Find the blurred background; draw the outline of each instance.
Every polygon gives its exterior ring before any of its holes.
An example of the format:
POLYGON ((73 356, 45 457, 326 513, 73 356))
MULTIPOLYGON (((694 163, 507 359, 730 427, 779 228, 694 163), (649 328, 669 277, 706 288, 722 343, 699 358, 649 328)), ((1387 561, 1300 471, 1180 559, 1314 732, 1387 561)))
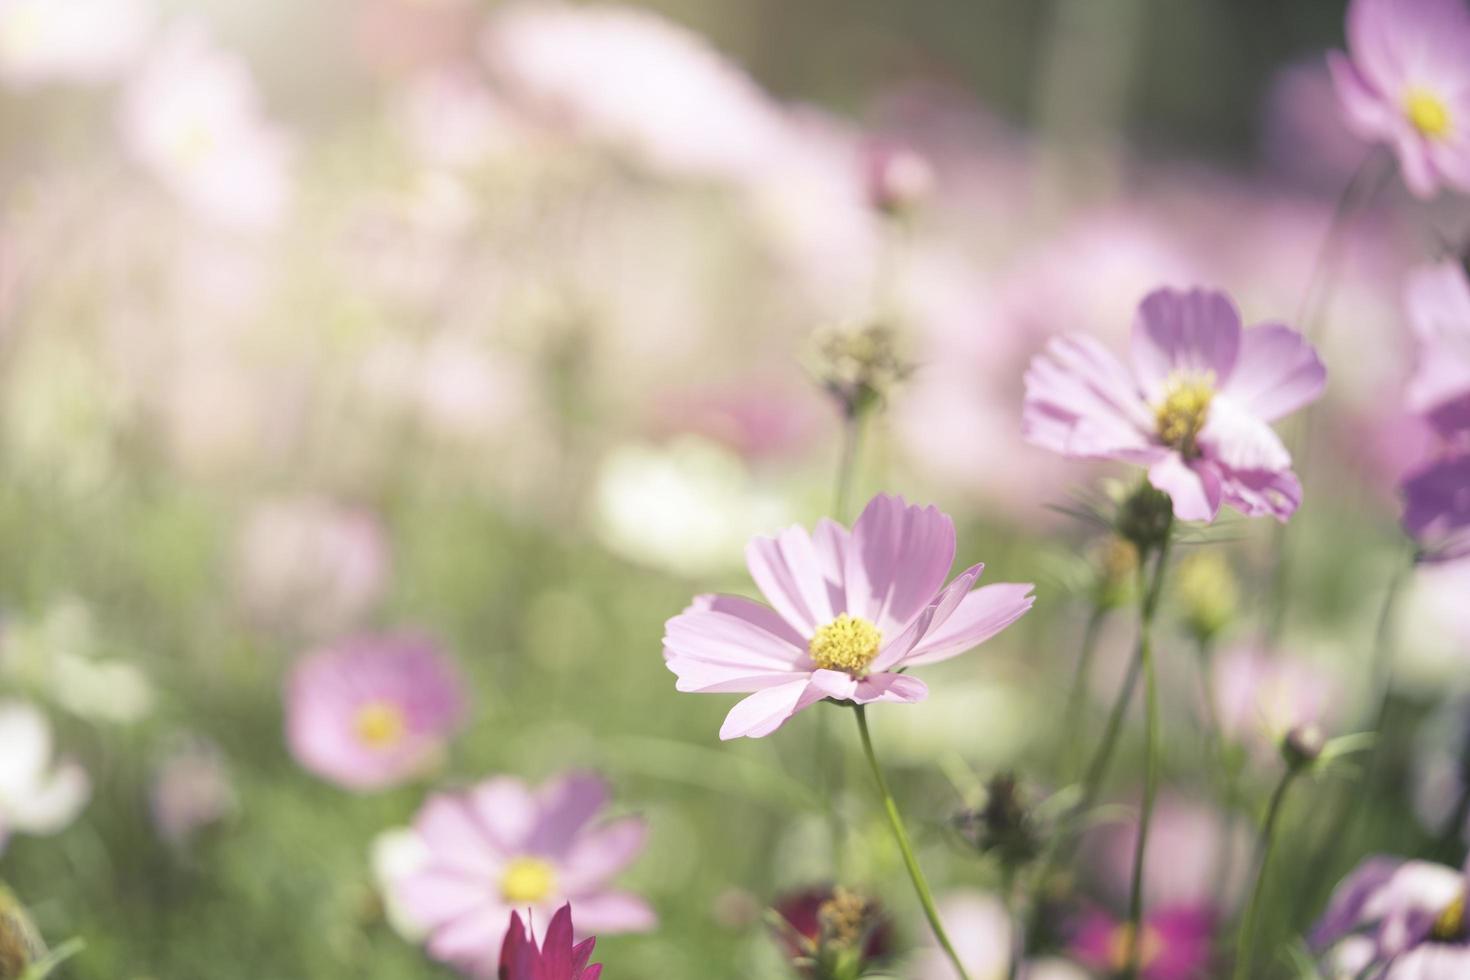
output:
MULTIPOLYGON (((609 977, 781 977, 786 971, 760 913, 784 890, 842 875, 881 897, 898 918, 899 976, 920 976, 924 933, 854 751, 836 793, 843 831, 834 842, 806 714, 769 739, 720 745, 716 731, 734 696, 678 696, 660 655, 661 626, 699 591, 752 591, 741 557, 749 536, 831 513, 842 421, 826 391, 823 337, 883 323, 911 371, 889 391, 858 456, 854 509, 879 488, 943 506, 960 524, 960 560, 984 560, 991 580, 1037 582, 1036 610, 985 649, 927 671, 929 702, 874 710, 874 730, 941 891, 984 897, 997 872, 946 828, 992 772, 1009 768, 1053 789, 1071 777, 1065 759, 1109 704, 1132 638, 1127 615, 1104 617, 1090 707, 1078 718, 1062 710, 1108 543, 1059 510, 1105 475, 1025 445, 1019 427, 1023 369, 1052 334, 1080 330, 1120 345, 1140 297, 1159 284, 1224 288, 1251 322, 1299 319, 1338 199, 1369 153, 1342 128, 1322 56, 1342 43, 1342 4, 1117 0, 762 0, 605 5, 459 0, 156 0, 0 0, 0 555, 0 698, 41 712, 63 798, 50 819, 21 821, 26 783, 0 778, 0 872, 50 941, 84 940, 64 975, 102 980, 450 976, 388 923, 371 854, 378 834, 409 822, 429 791, 507 772, 537 782, 574 766, 607 774, 619 811, 646 817, 650 843, 624 879, 658 910, 657 930, 599 941, 609 977), (283 732, 283 686, 298 658, 352 635, 404 629, 431 637, 463 673, 470 720, 433 769, 393 789, 359 793, 318 778, 294 761, 283 732)), ((1402 554, 1393 485, 1431 440, 1398 406, 1411 355, 1400 300, 1404 273, 1464 238, 1464 215, 1389 187, 1348 228, 1317 335, 1332 380, 1309 437, 1294 433, 1306 494, 1285 579, 1273 579, 1274 527, 1231 520, 1201 602, 1221 609, 1220 662, 1254 655, 1269 624, 1293 671, 1270 690, 1294 712, 1305 689, 1331 733, 1373 727, 1366 691, 1377 609, 1402 554)), ((1459 689, 1469 637, 1463 569, 1417 573, 1397 621, 1403 738, 1365 848, 1456 850, 1458 828, 1444 829, 1459 752, 1441 705, 1459 689)), ((1184 823, 1166 877, 1246 823, 1277 774, 1268 752, 1223 800, 1204 775, 1193 640, 1173 618, 1164 648, 1168 799, 1184 823)), ((1357 851, 1312 859, 1335 808, 1290 812, 1278 933, 1300 930, 1357 851)), ((1118 906, 1117 843, 1099 843, 1084 864, 1094 901, 1118 906)), ((1126 741, 1109 792, 1134 799, 1138 751, 1126 741)), ((1160 888, 1213 889, 1219 874, 1209 863, 1160 888)), ((1351 783, 1329 779, 1311 792, 1338 801, 1351 783)))

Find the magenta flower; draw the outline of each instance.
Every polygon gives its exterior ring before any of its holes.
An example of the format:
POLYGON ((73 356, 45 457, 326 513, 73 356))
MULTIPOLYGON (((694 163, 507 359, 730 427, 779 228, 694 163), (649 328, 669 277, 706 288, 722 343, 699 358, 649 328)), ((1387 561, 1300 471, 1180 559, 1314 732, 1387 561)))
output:
POLYGON ((462 726, 466 713, 462 681, 451 663, 430 642, 410 635, 352 637, 306 657, 292 672, 285 692, 287 741, 295 758, 304 768, 340 786, 359 791, 381 789, 418 776, 438 763, 447 739, 462 726))
POLYGON ((609 796, 606 784, 594 775, 572 774, 553 780, 534 791, 518 780, 506 777, 486 780, 464 793, 433 795, 418 813, 413 827, 426 852, 418 867, 387 882, 394 903, 410 921, 426 930, 430 955, 477 975, 491 975, 500 959, 505 926, 514 910, 529 910, 530 927, 539 933, 556 908, 569 902, 575 907, 578 927, 585 932, 612 933, 647 930, 655 924, 654 912, 640 897, 608 887, 610 879, 634 859, 644 846, 645 824, 635 816, 594 825, 609 796))
POLYGON ((1397 155, 1408 188, 1420 198, 1433 197, 1444 184, 1462 191, 1470 190, 1470 10, 1463 0, 1353 0, 1347 15, 1348 54, 1329 52, 1328 62, 1347 124, 1360 138, 1388 143, 1397 155))
POLYGON ((796 713, 823 699, 862 704, 882 701, 915 702, 927 697, 927 685, 902 670, 951 658, 993 637, 1032 606, 1031 584, 1002 583, 971 590, 984 565, 973 565, 945 586, 955 556, 956 538, 952 520, 934 507, 909 506, 901 497, 881 494, 871 500, 851 530, 824 518, 812 534, 796 525, 771 538, 756 537, 747 548, 747 567, 769 606, 738 596, 702 595, 665 625, 664 656, 681 692, 748 693, 729 713, 720 731, 721 739, 768 736, 796 713))
POLYGON ((1406 393, 1409 410, 1424 416, 1439 434, 1449 439, 1470 431, 1470 283, 1464 266, 1457 260, 1449 260, 1432 266, 1417 269, 1410 274, 1405 297, 1407 311, 1415 336, 1417 350, 1415 368, 1406 393))
POLYGON ((1337 886, 1322 917, 1309 938, 1314 949, 1333 954, 1341 962, 1351 962, 1352 975, 1384 980, 1443 980, 1470 975, 1470 935, 1465 912, 1470 881, 1462 870, 1427 862, 1376 856, 1366 859, 1337 886))
POLYGON ((1314 349, 1299 333, 1274 322, 1243 330, 1238 310, 1224 293, 1196 289, 1186 292, 1162 289, 1149 294, 1140 305, 1133 329, 1130 370, 1094 339, 1082 335, 1055 338, 1027 371, 1022 430, 1032 443, 1075 458, 1121 460, 1146 466, 1151 484, 1171 497, 1177 518, 1212 522, 1223 502, 1250 516, 1269 514, 1285 522, 1300 504, 1301 487, 1291 468, 1290 455, 1268 424, 1316 399, 1325 385, 1325 370, 1314 349))
MULTIPOLYGON (((1164 907, 1147 915, 1142 925, 1139 950, 1140 975, 1143 980, 1198 980, 1209 976, 1214 916, 1208 909, 1187 906, 1164 907)), ((1099 909, 1092 909, 1083 915, 1070 941, 1070 951, 1076 959, 1093 969, 1109 974, 1123 970, 1128 953, 1129 926, 1099 909)))
POLYGON ((599 980, 603 967, 599 964, 587 964, 596 942, 592 937, 574 945, 571 906, 565 904, 552 916, 542 947, 538 950, 534 938, 522 923, 518 913, 511 912, 510 925, 503 940, 497 980, 599 980))
POLYGON ((1406 531, 1419 544, 1419 561, 1444 562, 1470 557, 1470 453, 1462 453, 1432 463, 1408 477, 1402 487, 1405 503, 1403 524, 1406 531))

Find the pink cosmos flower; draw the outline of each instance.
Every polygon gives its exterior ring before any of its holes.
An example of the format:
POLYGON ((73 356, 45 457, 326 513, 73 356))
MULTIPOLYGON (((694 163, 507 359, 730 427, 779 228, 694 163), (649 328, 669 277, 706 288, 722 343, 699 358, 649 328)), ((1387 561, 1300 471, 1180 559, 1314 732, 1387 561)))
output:
POLYGON ((1408 861, 1377 854, 1366 859, 1337 886, 1322 917, 1308 938, 1315 949, 1336 953, 1339 960, 1350 959, 1353 971, 1345 975, 1371 977, 1377 980, 1449 980, 1470 975, 1470 924, 1466 918, 1466 899, 1470 892, 1470 880, 1465 871, 1425 861, 1408 861))
POLYGON ((1002 583, 971 590, 984 565, 973 565, 945 586, 955 556, 956 542, 953 520, 934 507, 909 506, 902 497, 880 494, 871 500, 851 530, 824 518, 812 534, 796 525, 771 538, 758 537, 746 548, 747 568, 770 606, 737 596, 704 594, 665 625, 664 656, 680 691, 750 694, 730 711, 719 734, 722 739, 768 736, 796 713, 823 699, 864 704, 883 701, 916 702, 927 697, 927 685, 902 670, 951 658, 996 635, 1032 607, 1031 584, 1002 583))
POLYGON ((418 867, 387 882, 393 901, 407 918, 426 929, 429 954, 478 976, 492 976, 501 956, 504 927, 513 910, 529 910, 530 928, 539 933, 555 908, 572 903, 580 930, 606 934, 652 929, 655 913, 639 896, 610 888, 609 881, 638 855, 645 841, 645 822, 634 816, 594 825, 610 794, 604 781, 591 774, 568 774, 534 789, 509 776, 487 780, 463 793, 433 795, 420 810, 413 825, 426 853, 418 867))
POLYGON ((1443 185, 1470 192, 1470 9, 1463 0, 1353 0, 1347 15, 1348 54, 1329 52, 1328 63, 1348 125, 1361 138, 1389 143, 1396 152, 1408 189, 1421 198, 1433 197, 1443 185))
POLYGON ((406 635, 352 637, 308 656, 292 671, 285 694, 287 739, 294 757, 305 769, 346 788, 363 792, 389 787, 419 775, 438 762, 447 739, 463 725, 466 711, 459 674, 430 641, 406 635))
POLYGON ((1435 462, 1411 475, 1404 483, 1402 489, 1406 504, 1403 519, 1404 528, 1419 545, 1419 561, 1448 562, 1470 557, 1470 453, 1462 453, 1435 462))
POLYGON ((591 937, 574 945, 571 911, 570 905, 563 905, 551 919, 542 948, 538 951, 534 938, 523 925, 518 913, 512 912, 509 926, 502 945, 498 980, 599 980, 603 967, 599 964, 588 964, 596 939, 591 937))
POLYGON ((1130 370, 1090 336, 1066 336, 1054 339, 1027 371, 1022 430, 1032 443, 1075 458, 1121 460, 1147 466, 1150 483, 1171 497, 1177 518, 1212 522, 1223 502, 1250 516, 1269 514, 1285 522, 1300 504, 1301 486, 1291 468, 1290 455, 1268 424, 1316 399, 1325 385, 1325 369, 1313 348, 1299 333, 1274 322, 1243 330, 1238 310, 1224 293, 1196 289, 1186 292, 1162 289, 1149 294, 1140 305, 1133 329, 1130 370))
MULTIPOLYGON (((1200 980, 1213 974, 1209 973, 1214 915, 1205 909, 1183 906, 1161 908, 1147 915, 1143 921, 1140 954, 1141 980, 1200 980)), ((1083 915, 1071 940, 1071 952, 1078 960, 1099 971, 1110 973, 1122 970, 1128 950, 1128 925, 1096 908, 1083 915)))
POLYGON ((286 135, 266 118, 253 75, 244 60, 217 47, 205 30, 198 24, 180 24, 165 33, 131 85, 121 107, 120 120, 125 142, 134 156, 193 210, 209 219, 234 228, 256 230, 274 226, 283 215, 292 191, 288 171, 290 151, 286 135))
POLYGON ((1457 260, 1448 260, 1438 264, 1418 269, 1410 274, 1405 292, 1405 304, 1415 337, 1417 350, 1415 369, 1406 394, 1409 410, 1424 415, 1437 432, 1448 439, 1470 431, 1470 279, 1463 264, 1457 260))

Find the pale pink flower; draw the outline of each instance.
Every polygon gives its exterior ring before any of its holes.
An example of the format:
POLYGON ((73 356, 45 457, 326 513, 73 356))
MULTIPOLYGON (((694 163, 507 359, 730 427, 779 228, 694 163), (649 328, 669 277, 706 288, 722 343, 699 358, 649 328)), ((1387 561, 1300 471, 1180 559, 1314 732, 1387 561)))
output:
POLYGON ((1405 292, 1405 304, 1416 341, 1417 352, 1414 371, 1405 396, 1410 410, 1424 415, 1440 434, 1448 438, 1470 431, 1470 283, 1465 266, 1459 260, 1448 260, 1415 270, 1410 274, 1405 292))
POLYGON ((1347 12, 1348 54, 1329 52, 1328 62, 1348 126, 1363 139, 1390 144, 1397 155, 1406 184, 1417 197, 1430 198, 1446 185, 1461 191, 1470 191, 1470 9, 1463 0, 1353 0, 1347 12))
POLYGON ((1470 451, 1437 461, 1410 475, 1405 481, 1402 489, 1406 504, 1403 519, 1404 528, 1419 545, 1419 561, 1446 562, 1470 557, 1470 451))
POLYGON ((292 670, 285 692, 286 734, 293 755, 302 766, 325 779, 352 790, 367 791, 393 786, 421 775, 441 761, 448 739, 464 725, 466 710, 462 680, 454 666, 426 639, 405 635, 350 637, 309 655, 292 670))
POLYGON ((236 807, 236 796, 219 747, 208 739, 193 737, 182 741, 170 750, 155 772, 150 786, 149 799, 153 825, 162 839, 173 845, 185 845, 200 831, 230 815, 236 807))
POLYGON ((613 5, 575 5, 554 3, 514 3, 493 13, 481 38, 481 52, 496 78, 513 94, 551 123, 570 129, 573 134, 632 154, 640 162, 673 177, 739 179, 761 168, 773 145, 784 137, 780 113, 751 79, 694 32, 648 11, 613 5))
POLYGON ((1147 467, 1150 483, 1170 496, 1178 519, 1213 521, 1223 502, 1250 516, 1269 514, 1285 522, 1300 504, 1301 490, 1287 450, 1268 424, 1316 399, 1325 385, 1326 371, 1310 344, 1297 332, 1274 322, 1243 330, 1238 310, 1224 293, 1196 289, 1185 293, 1162 288, 1143 299, 1134 322, 1130 369, 1091 336, 1055 338, 1027 372, 1023 427, 1029 441, 1076 459, 1119 459, 1147 467))
POLYGON ((282 217, 291 193, 288 143, 282 131, 266 118, 253 76, 244 60, 217 47, 201 26, 194 24, 175 25, 162 37, 131 84, 122 105, 120 121, 125 142, 134 156, 197 213, 230 227, 253 229, 271 227, 282 217))
POLYGON ((680 691, 750 694, 730 711, 720 732, 721 739, 768 736, 796 713, 824 699, 857 703, 922 701, 928 686, 903 670, 952 658, 994 636, 1024 614, 1033 604, 1032 585, 1004 583, 971 590, 984 567, 974 564, 945 586, 956 554, 954 522, 935 507, 910 506, 900 497, 881 494, 873 498, 850 531, 830 519, 821 520, 813 533, 796 525, 771 538, 757 537, 746 548, 747 567, 769 606, 742 597, 706 594, 665 625, 664 655, 680 691))
POLYGON ((425 849, 416 867, 386 882, 396 908, 428 933, 427 946, 430 955, 479 977, 494 976, 512 912, 527 913, 533 931, 543 935, 554 910, 570 902, 580 934, 606 934, 649 930, 657 919, 645 900, 608 884, 643 848, 646 830, 641 818, 629 817, 603 822, 596 820, 610 798, 607 784, 595 775, 575 773, 557 778, 533 790, 514 777, 491 778, 462 793, 439 793, 428 800, 415 818, 414 830, 425 849))
POLYGON ((153 20, 152 6, 144 0, 0 0, 0 81, 18 88, 52 82, 92 84, 109 81, 126 68, 144 44, 153 20))
POLYGON ((472 168, 483 164, 493 156, 524 142, 522 126, 491 90, 479 73, 470 66, 452 65, 421 72, 408 79, 397 99, 396 118, 410 148, 424 163, 449 168, 472 168))
MULTIPOLYGON (((1163 795, 1158 802, 1150 831, 1144 866, 1144 889, 1151 903, 1167 906, 1230 908, 1240 896, 1247 868, 1239 862, 1251 849, 1251 834, 1242 826, 1233 824, 1215 807, 1187 797, 1163 795)), ((1121 908, 1128 902, 1137 836, 1137 819, 1101 825, 1084 837, 1085 857, 1097 890, 1112 904, 1121 908)))
POLYGON ((312 494, 266 500, 249 513, 239 536, 236 561, 237 586, 243 605, 256 620, 275 627, 287 627, 317 636, 337 632, 356 623, 379 602, 387 586, 390 568, 389 546, 382 525, 371 511, 312 494))
POLYGON ((1222 651, 1212 663, 1216 718, 1224 736, 1264 749, 1273 749, 1291 729, 1305 726, 1334 727, 1347 701, 1336 674, 1308 660, 1279 653, 1270 653, 1251 647, 1241 647, 1222 651))
POLYGON ((1349 130, 1337 108, 1337 97, 1331 75, 1321 56, 1317 55, 1278 70, 1272 79, 1263 110, 1263 150, 1268 161, 1278 171, 1301 180, 1304 185, 1339 187, 1346 183, 1365 157, 1362 142, 1349 130))

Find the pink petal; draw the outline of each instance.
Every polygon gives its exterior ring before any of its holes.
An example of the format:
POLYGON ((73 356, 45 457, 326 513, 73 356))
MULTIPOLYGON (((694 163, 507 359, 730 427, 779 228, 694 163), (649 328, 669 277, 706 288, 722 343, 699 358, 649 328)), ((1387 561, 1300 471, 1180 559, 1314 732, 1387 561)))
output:
POLYGON ((1301 334, 1281 324, 1263 324, 1244 331, 1238 361, 1229 382, 1220 391, 1247 412, 1265 421, 1273 421, 1301 408, 1319 397, 1326 385, 1326 370, 1316 352, 1301 334))
POLYGON ((536 853, 560 856, 570 849, 578 835, 608 802, 611 793, 604 779, 592 773, 570 773, 544 785, 536 793, 538 816, 536 827, 527 842, 527 849, 536 853))
POLYGON ((906 663, 913 649, 933 630, 943 625, 959 607, 965 597, 970 591, 983 570, 983 565, 977 564, 967 569, 959 575, 923 609, 921 613, 898 638, 886 644, 870 666, 871 671, 878 672, 906 663))
POLYGON ((956 536, 952 519, 934 507, 909 506, 902 497, 880 493, 870 501, 854 526, 845 571, 847 612, 873 622, 887 636, 902 628, 928 603, 943 585, 955 558, 956 536))
POLYGON ((663 648, 668 668, 679 677, 677 688, 682 691, 753 691, 789 680, 791 672, 805 669, 809 663, 804 643, 796 639, 793 631, 782 622, 778 633, 770 629, 780 622, 773 612, 757 603, 734 597, 700 596, 688 610, 667 622, 663 648))
POLYGON ((836 583, 829 583, 824 574, 824 563, 806 529, 794 525, 773 538, 758 537, 751 541, 746 550, 747 566, 760 591, 777 613, 801 635, 809 637, 821 626, 836 618, 830 601, 836 583))
POLYGON ((1145 463, 1158 454, 1152 440, 1155 422, 1133 378, 1112 353, 1094 338, 1083 336, 1053 338, 1045 353, 1034 358, 1025 376, 1025 399, 1023 409, 1023 434, 1029 442, 1062 454, 1080 458, 1113 458, 1145 463))
POLYGON ((643 849, 647 836, 647 824, 639 817, 629 817, 612 822, 583 834, 568 853, 559 869, 559 881, 564 891, 572 897, 597 888, 628 865, 643 849))
POLYGON ((1204 462, 1188 465, 1176 454, 1170 454, 1167 458, 1149 467, 1149 480, 1152 485, 1170 496, 1176 518, 1186 521, 1213 521, 1218 512, 1222 497, 1220 481, 1213 467, 1204 462))
POLYGON ((1212 400, 1206 425, 1200 434, 1198 442, 1206 457, 1231 469, 1280 472, 1291 467, 1291 457, 1279 438, 1266 422, 1242 409, 1231 397, 1221 394, 1212 400))
POLYGON ((619 891, 611 891, 573 898, 573 917, 578 933, 584 935, 596 934, 603 935, 620 933, 649 931, 657 925, 657 917, 650 905, 643 899, 631 893, 619 891))
POLYGON ((502 941, 509 922, 510 910, 496 902, 475 909, 437 929, 430 935, 427 945, 430 954, 440 960, 463 965, 492 964, 498 960, 502 941))
POLYGON ((800 679, 753 693, 735 705, 728 714, 720 732, 720 739, 725 740, 741 737, 762 737, 775 731, 793 715, 824 697, 820 690, 811 686, 808 677, 804 676, 800 679))
POLYGON ((496 845, 502 854, 519 852, 535 828, 539 809, 529 789, 519 780, 509 777, 498 777, 480 783, 470 791, 469 802, 483 833, 496 845))
POLYGON ((905 665, 914 666, 942 661, 974 648, 1012 624, 1031 608, 1035 600, 1032 584, 997 583, 976 589, 966 594, 954 612, 940 628, 932 628, 914 648, 905 661, 905 665))
POLYGON ((1148 402, 1162 401, 1170 376, 1180 372, 1211 376, 1218 387, 1229 382, 1239 354, 1242 331, 1240 317, 1232 301, 1223 293, 1198 289, 1184 292, 1162 288, 1150 294, 1141 303, 1134 322, 1131 351, 1134 370, 1148 402))
POLYGON ((1247 516, 1272 516, 1283 522, 1291 517, 1299 506, 1302 498, 1302 490, 1299 480, 1290 470, 1272 471, 1232 470, 1222 467, 1219 477, 1224 502, 1247 516))
POLYGON ((497 898, 492 875, 471 875, 461 871, 452 871, 431 868, 404 875, 392 883, 393 896, 413 922, 432 929, 470 913, 489 902, 495 902, 497 898))
POLYGON ((1442 434, 1448 436, 1470 428, 1470 279, 1457 261, 1446 261, 1433 266, 1417 269, 1409 275, 1405 303, 1417 343, 1416 366, 1406 392, 1406 399, 1411 410, 1425 414, 1442 434))
POLYGON ((571 976, 573 935, 571 909, 569 905, 564 905, 552 915, 542 947, 541 973, 549 980, 571 976))
POLYGON ((1336 51, 1327 53, 1327 65, 1349 129, 1360 138, 1377 141, 1389 138, 1395 127, 1394 110, 1383 95, 1371 85, 1351 60, 1341 53, 1336 51))
POLYGON ((438 794, 431 797, 420 810, 414 822, 414 828, 436 860, 451 866, 461 867, 472 873, 494 874, 501 864, 501 851, 471 808, 462 797, 438 794))
POLYGON ((850 674, 844 671, 825 669, 817 669, 811 675, 811 684, 826 697, 840 701, 851 700, 856 692, 857 680, 850 674))
POLYGON ((928 686, 921 680, 908 674, 886 673, 872 674, 858 682, 853 700, 861 704, 880 702, 895 702, 914 703, 924 700, 928 695, 928 686))

